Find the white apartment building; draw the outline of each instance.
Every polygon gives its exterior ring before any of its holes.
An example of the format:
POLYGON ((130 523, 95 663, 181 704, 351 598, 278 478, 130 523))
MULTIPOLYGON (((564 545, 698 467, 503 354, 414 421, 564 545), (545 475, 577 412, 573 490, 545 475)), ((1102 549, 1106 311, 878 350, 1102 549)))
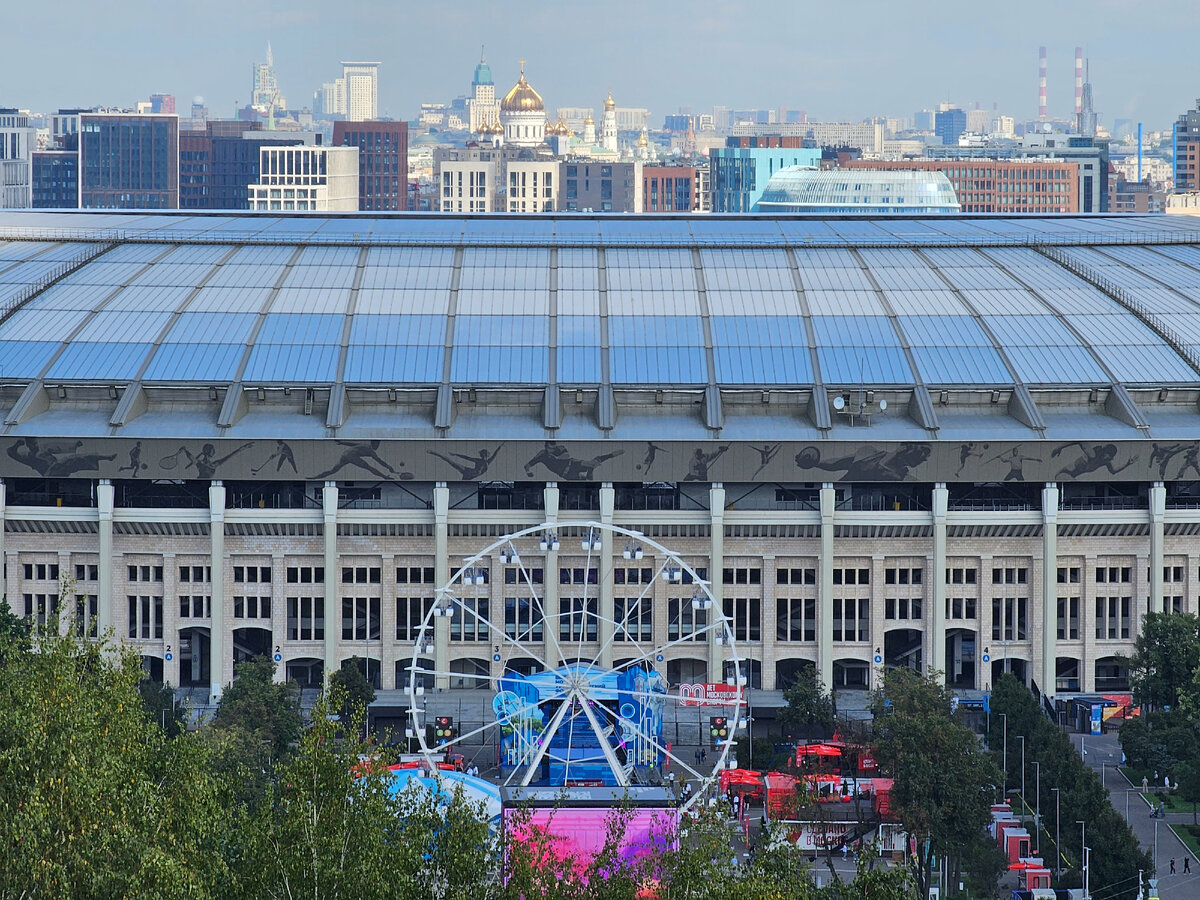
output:
POLYGON ((31 155, 36 139, 36 130, 30 127, 28 116, 15 109, 0 109, 0 208, 27 208, 32 203, 31 155))
POLYGON ((249 208, 255 210, 292 211, 358 211, 358 183, 359 170, 358 147, 289 146, 289 147, 260 147, 260 177, 258 183, 249 185, 249 208))
POLYGON ((436 164, 440 181, 439 206, 442 212, 469 213, 483 213, 495 211, 498 166, 495 160, 468 159, 464 160, 444 160, 436 164))
POLYGON ((352 62, 343 61, 343 79, 345 86, 345 117, 351 121, 368 121, 378 119, 378 70, 381 62, 352 62))
POLYGON ((509 213, 552 212, 556 207, 559 164, 557 160, 513 160, 507 164, 506 195, 506 208, 509 213))

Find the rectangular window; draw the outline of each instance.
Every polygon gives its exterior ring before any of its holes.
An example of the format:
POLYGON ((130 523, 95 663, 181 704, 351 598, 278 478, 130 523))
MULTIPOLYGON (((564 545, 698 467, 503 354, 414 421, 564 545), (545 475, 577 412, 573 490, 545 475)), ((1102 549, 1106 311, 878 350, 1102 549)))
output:
POLYGON ((269 619, 271 614, 271 597, 236 595, 234 599, 234 619, 269 619))
POLYGON ((614 569, 613 578, 615 584, 627 584, 631 585, 642 584, 651 584, 653 581, 653 569, 648 567, 642 568, 618 568, 614 569))
POLYGON ((23 597, 24 603, 24 617, 28 619, 35 630, 45 629, 48 620, 52 620, 58 610, 58 596, 54 594, 36 593, 25 593, 23 597))
POLYGON ((777 629, 776 640, 781 641, 794 641, 811 642, 815 640, 816 599, 811 598, 777 598, 777 629))
POLYGON ((565 568, 560 568, 559 585, 566 585, 598 584, 598 569, 594 567, 585 569, 582 567, 565 568))
POLYGON ((723 584, 728 585, 756 585, 761 584, 761 568, 726 568, 722 570, 723 584))
POLYGON ((380 608, 381 602, 379 597, 342 597, 342 639, 363 641, 380 639, 380 608))
POLYGON ((323 584, 325 579, 324 566, 289 566, 286 571, 287 584, 323 584))
POLYGON ((356 567, 342 567, 341 583, 346 584, 381 584, 381 569, 377 567, 358 566, 356 567))
POLYGON ((286 601, 288 620, 287 625, 288 641, 324 641, 324 597, 305 597, 288 597, 286 601))
POLYGON ((668 598, 668 640, 701 641, 705 640, 708 614, 705 609, 696 609, 693 605, 691 598, 668 598))
POLYGON ((776 585, 815 585, 816 581, 815 568, 779 568, 777 570, 776 585))
POLYGON ((211 598, 207 595, 180 595, 180 617, 185 619, 190 618, 207 618, 211 616, 211 598))
POLYGON ((132 639, 161 639, 163 632, 163 597, 146 595, 128 595, 128 637, 132 639))
POLYGON ((561 641, 592 642, 597 640, 598 621, 597 616, 597 598, 559 598, 559 636, 561 641))
POLYGON ((652 638, 652 597, 619 597, 614 599, 614 620, 616 624, 614 636, 614 642, 650 642, 652 638))
POLYGON ((399 584, 424 584, 431 585, 435 583, 434 571, 434 567, 401 567, 396 569, 396 582, 399 584))
POLYGON ((864 598, 833 598, 833 641, 868 641, 869 619, 869 607, 870 601, 864 598))
POLYGON ((450 641, 488 641, 488 598, 471 598, 462 598, 454 607, 454 613, 450 623, 450 641))
POLYGON ((98 565, 90 564, 76 564, 75 569, 76 574, 75 577, 77 582, 92 581, 98 581, 98 565))
POLYGON ((75 620, 74 627, 75 634, 79 637, 94 638, 98 636, 98 595, 92 594, 76 594, 75 620))
POLYGON ((1097 596, 1095 601, 1096 615, 1095 635, 1097 639, 1129 639, 1131 626, 1130 617, 1132 598, 1128 596, 1097 596))
POLYGON ((732 598, 726 597, 723 601, 723 607, 726 618, 732 622, 735 641, 761 641, 761 598, 732 598))
POLYGON ((544 583, 544 570, 540 568, 506 567, 504 571, 504 584, 509 585, 514 585, 530 583, 539 585, 544 583))
POLYGON ((272 570, 270 566, 239 566, 233 566, 233 579, 235 583, 270 583, 272 579, 272 570))
POLYGON ((1021 597, 1008 597, 1004 598, 992 598, 992 640, 997 641, 1023 641, 1027 639, 1027 613, 1028 599, 1021 597))
POLYGON ((946 598, 946 617, 949 619, 975 619, 977 616, 977 598, 969 598, 955 597, 957 598, 946 598))
POLYGON ((1079 619, 1080 597, 1060 597, 1057 601, 1057 639, 1062 640, 1079 640, 1079 619))
POLYGON ((946 569, 946 584, 977 584, 977 570, 974 568, 966 568, 957 567, 946 569))
POLYGON ((433 604, 433 597, 396 597, 396 640, 401 641, 415 641, 419 635, 421 625, 432 608, 433 604))
POLYGON ((540 643, 544 638, 544 625, 543 608, 540 601, 526 597, 506 597, 504 601, 505 605, 505 634, 510 640, 520 643, 540 643))

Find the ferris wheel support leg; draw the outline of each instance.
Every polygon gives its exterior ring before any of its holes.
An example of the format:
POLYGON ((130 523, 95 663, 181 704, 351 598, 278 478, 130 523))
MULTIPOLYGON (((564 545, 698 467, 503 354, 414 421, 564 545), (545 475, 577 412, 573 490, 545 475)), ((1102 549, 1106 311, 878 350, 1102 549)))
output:
MULTIPOLYGON (((723 608, 723 540, 724 536, 723 515, 725 503, 725 491, 722 483, 713 483, 710 489, 710 558, 709 571, 710 589, 714 608, 709 615, 714 618, 719 617, 723 608)), ((708 681, 712 683, 720 683, 724 681, 723 663, 724 659, 723 645, 717 643, 717 638, 723 635, 723 629, 710 629, 708 635, 708 681)))
MULTIPOLYGON (((442 585, 448 581, 450 574, 448 544, 448 516, 449 494, 446 482, 436 482, 434 490, 435 543, 435 584, 442 585)), ((449 617, 437 617, 434 622, 434 667, 438 672, 443 673, 449 671, 449 617)), ((446 690, 449 686, 449 677, 440 673, 435 678, 434 685, 437 690, 446 690)))

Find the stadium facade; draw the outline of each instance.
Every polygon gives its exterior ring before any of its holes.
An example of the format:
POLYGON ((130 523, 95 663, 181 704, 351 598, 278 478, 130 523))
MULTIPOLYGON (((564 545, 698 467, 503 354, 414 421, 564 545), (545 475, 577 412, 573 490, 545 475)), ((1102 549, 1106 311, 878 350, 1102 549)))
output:
MULTIPOLYGON (((0 535, 5 594, 16 611, 47 624, 65 578, 76 605, 63 616, 87 633, 113 632, 138 648, 156 676, 219 693, 238 657, 267 652, 280 659, 280 676, 314 684, 346 657, 361 656, 384 689, 404 684, 419 621, 461 560, 510 531, 557 521, 562 544, 537 561, 550 635, 579 597, 596 597, 602 639, 633 592, 654 597, 650 629, 671 682, 721 681, 724 647, 695 631, 691 584, 658 579, 653 558, 630 562, 609 537, 590 568, 578 548, 582 521, 608 521, 652 536, 707 572, 756 686, 780 688, 808 663, 833 687, 869 687, 888 664, 942 670, 954 686, 981 689, 1010 669, 1046 695, 1120 689, 1140 618, 1148 609, 1198 610, 1200 563, 1200 238, 1192 222, 1159 217, 798 217, 226 215, 5 212, 0 219, 0 535)), ((440 619, 432 651, 444 687, 499 668, 488 629, 440 619)), ((499 554, 480 572, 481 612, 495 630, 528 627, 526 592, 499 554)), ((631 641, 601 652, 603 662, 630 655, 631 641)))

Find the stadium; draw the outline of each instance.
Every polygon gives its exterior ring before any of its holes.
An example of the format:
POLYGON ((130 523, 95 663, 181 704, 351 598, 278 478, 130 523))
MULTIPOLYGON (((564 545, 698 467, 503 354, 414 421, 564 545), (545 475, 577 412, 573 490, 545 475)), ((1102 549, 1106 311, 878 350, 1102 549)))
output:
POLYGON ((1001 671, 1013 671, 1044 697, 1127 689, 1124 663, 1146 610, 1198 610, 1200 565, 1200 231, 1172 217, 1024 217, 494 216, 55 213, 0 213, 0 553, 9 604, 46 628, 62 592, 76 600, 66 615, 85 636, 112 632, 138 649, 153 676, 216 698, 240 658, 271 652, 283 677, 311 686, 351 656, 383 690, 407 685, 414 652, 429 652, 432 688, 473 690, 538 666, 499 654, 497 636, 535 638, 546 658, 619 667, 651 643, 669 686, 725 682, 730 648, 693 599, 706 580, 753 689, 781 690, 807 665, 839 692, 873 688, 885 666, 940 670, 955 689, 985 691, 1001 671), (441 591, 470 558, 471 616, 436 621, 432 646, 413 646, 441 591), (592 522, 643 535, 676 553, 694 577, 606 527, 593 542, 592 522), (501 538, 546 522, 545 537, 524 551, 521 579, 501 538))

